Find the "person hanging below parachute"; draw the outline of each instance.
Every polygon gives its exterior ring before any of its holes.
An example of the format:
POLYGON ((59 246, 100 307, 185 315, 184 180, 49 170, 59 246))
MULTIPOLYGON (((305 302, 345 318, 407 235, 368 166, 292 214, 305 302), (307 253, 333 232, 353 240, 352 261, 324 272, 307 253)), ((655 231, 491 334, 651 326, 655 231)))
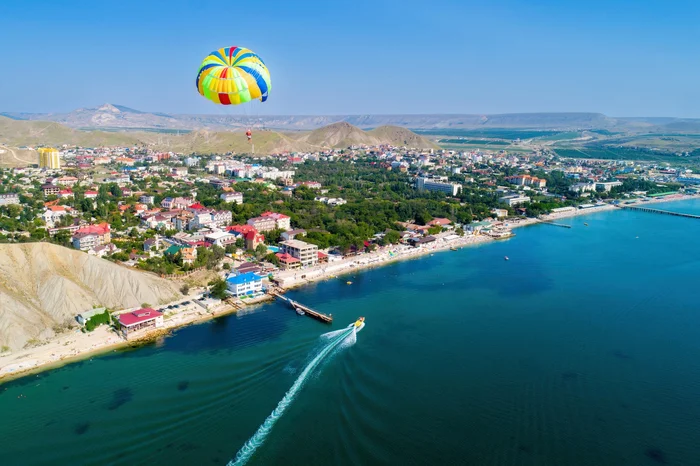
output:
MULTIPOLYGON (((219 49, 209 54, 200 65, 196 80, 196 86, 199 94, 218 105, 240 105, 256 100, 263 102, 267 100, 271 87, 271 82, 269 70, 261 58, 249 49, 236 46, 232 46, 219 49)), ((249 127, 245 134, 248 141, 252 143, 252 131, 249 127)))

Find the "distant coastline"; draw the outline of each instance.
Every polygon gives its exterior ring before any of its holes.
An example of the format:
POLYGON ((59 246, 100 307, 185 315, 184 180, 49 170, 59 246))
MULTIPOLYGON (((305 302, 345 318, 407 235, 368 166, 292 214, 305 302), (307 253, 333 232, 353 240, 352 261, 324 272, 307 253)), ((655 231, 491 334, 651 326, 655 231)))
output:
MULTIPOLYGON (((68 334, 62 334, 43 345, 14 352, 0 353, 0 384, 46 370, 54 369, 74 362, 128 347, 138 346, 168 336, 173 330, 237 312, 233 307, 223 304, 211 312, 197 311, 187 311, 176 315, 165 321, 165 327, 140 336, 135 340, 125 341, 108 328, 104 326, 85 334, 77 330, 68 334)), ((328 264, 324 267, 303 271, 304 278, 294 278, 295 272, 281 272, 278 276, 292 279, 284 281, 284 289, 296 288, 319 281, 331 279, 354 272, 389 264, 397 261, 421 257, 450 249, 489 243, 498 240, 482 235, 467 235, 450 241, 440 240, 419 248, 404 246, 388 246, 374 252, 328 264)), ((606 204, 600 207, 591 208, 546 215, 539 219, 524 219, 506 222, 508 227, 514 229, 549 221, 620 209, 612 204, 606 204)), ((700 199, 698 195, 677 195, 670 198, 658 199, 635 203, 635 205, 644 205, 700 199)), ((266 300, 256 300, 256 304, 266 300)), ((295 271, 298 276, 303 272, 295 271)))

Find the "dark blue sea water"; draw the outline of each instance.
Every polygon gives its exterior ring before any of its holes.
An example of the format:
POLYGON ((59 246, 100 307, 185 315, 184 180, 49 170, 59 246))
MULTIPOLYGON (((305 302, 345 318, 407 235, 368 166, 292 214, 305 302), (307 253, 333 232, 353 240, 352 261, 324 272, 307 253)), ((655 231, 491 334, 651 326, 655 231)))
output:
MULTIPOLYGON (((249 315, 227 317, 177 331, 174 336, 142 349, 117 352, 0 385, 0 465, 146 464, 221 465, 230 460, 275 407, 322 345, 320 334, 346 326, 362 314, 368 322, 354 343, 323 360, 248 464, 351 465, 696 465, 700 464, 700 220, 616 210, 567 220, 572 229, 541 225, 519 229, 514 239, 403 262, 291 291, 288 295, 335 317, 333 326, 324 325, 274 302, 249 315)), ((656 206, 686 212, 700 212, 699 201, 656 206)))

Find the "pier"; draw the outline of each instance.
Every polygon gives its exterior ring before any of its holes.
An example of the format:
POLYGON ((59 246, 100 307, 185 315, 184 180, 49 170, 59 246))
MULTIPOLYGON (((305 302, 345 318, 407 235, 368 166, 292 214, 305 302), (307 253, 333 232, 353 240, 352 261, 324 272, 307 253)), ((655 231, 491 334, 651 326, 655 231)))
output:
POLYGON ((700 215, 691 214, 676 212, 674 212, 663 210, 646 207, 638 206, 617 206, 622 209, 640 211, 650 213, 662 214, 689 218, 700 219, 700 215))
POLYGON ((552 225, 553 226, 561 227, 566 228, 572 228, 572 226, 567 224, 556 223, 551 221, 546 221, 540 220, 539 223, 552 225))
POLYGON ((332 315, 327 315, 316 311, 304 305, 282 295, 278 292, 274 290, 271 290, 267 293, 274 297, 282 300, 286 302, 295 310, 301 310, 307 315, 321 321, 325 323, 332 323, 333 320, 332 315))

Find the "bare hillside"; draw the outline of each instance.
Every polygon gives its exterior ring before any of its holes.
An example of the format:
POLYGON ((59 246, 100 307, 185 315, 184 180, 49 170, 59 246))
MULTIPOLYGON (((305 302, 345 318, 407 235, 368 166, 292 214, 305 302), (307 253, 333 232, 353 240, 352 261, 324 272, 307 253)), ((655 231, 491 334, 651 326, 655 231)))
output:
POLYGON ((54 335, 53 326, 73 324, 76 315, 95 306, 106 306, 113 309, 136 307, 144 303, 155 305, 174 300, 181 296, 175 284, 152 275, 141 273, 77 251, 46 243, 0 244, 0 346, 6 345, 13 349, 20 349, 31 339, 46 339, 54 335))
POLYGON ((437 146, 421 136, 405 128, 393 126, 382 126, 370 131, 365 131, 346 122, 338 122, 302 135, 299 139, 316 147, 335 148, 342 148, 354 145, 373 145, 386 144, 419 148, 436 148, 437 146))
POLYGON ((422 149, 433 148, 437 149, 439 146, 425 138, 405 128, 396 126, 381 126, 367 132, 371 136, 382 143, 387 143, 396 146, 402 146, 422 149))

